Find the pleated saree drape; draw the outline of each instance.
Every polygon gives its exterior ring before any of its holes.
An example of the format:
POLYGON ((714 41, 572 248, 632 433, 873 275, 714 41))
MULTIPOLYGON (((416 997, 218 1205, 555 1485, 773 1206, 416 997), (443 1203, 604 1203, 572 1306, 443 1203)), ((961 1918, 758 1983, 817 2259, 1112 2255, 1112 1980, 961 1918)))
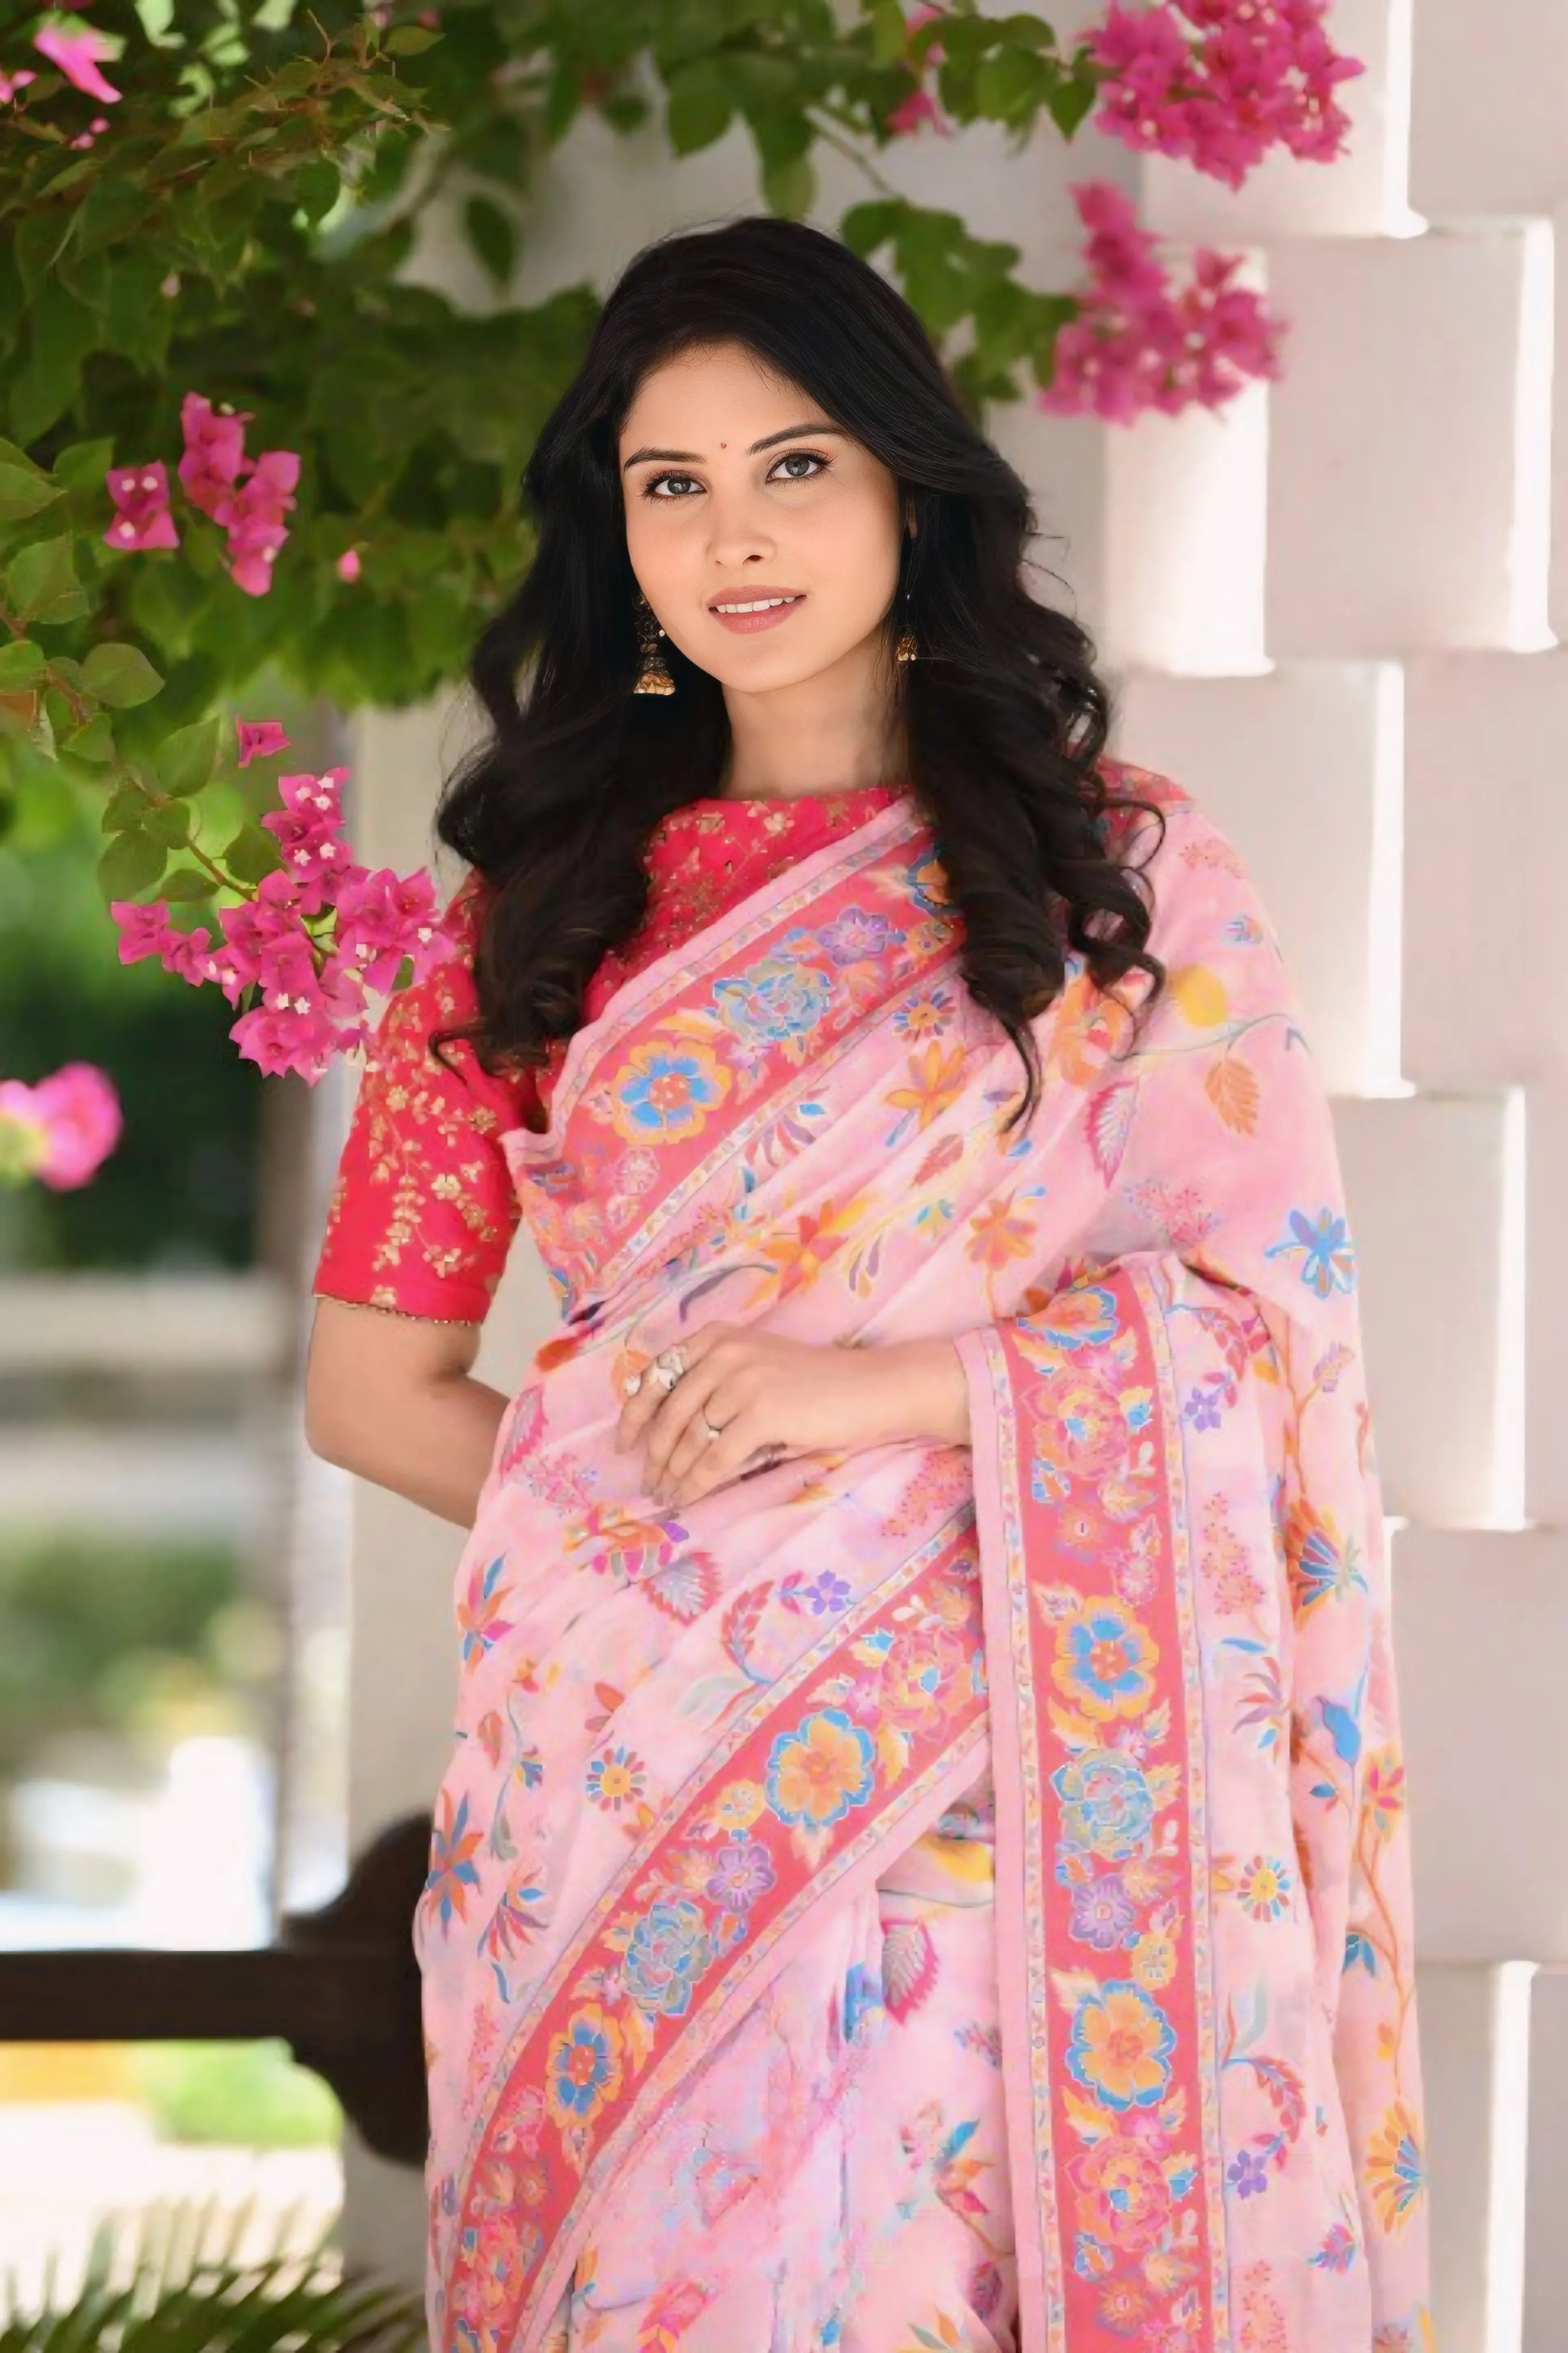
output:
POLYGON ((1426 2224, 1406 1823, 1383 1534, 1363 1374, 1353 1261, 1327 1108, 1267 921, 1229 846, 1169 781, 1127 771, 1166 827, 1150 869, 1168 987, 1138 1036, 1073 958, 1064 995, 1036 1024, 1046 1086, 1031 1126, 1001 1135, 1024 1075, 1005 1034, 968 996, 930 829, 906 799, 778 876, 628 982, 572 1042, 545 1133, 506 1139, 521 1200, 564 1314, 505 1419, 458 1582, 461 1696, 419 1927, 432 2094, 430 2317, 437 2347, 489 2353, 585 2347, 735 2353, 1018 2345, 1026 2353, 1426 2353, 1426 2224), (713 1315, 837 1346, 952 1336, 968 1378, 973 1449, 912 1440, 785 1461, 676 1512, 656 1509, 613 1439, 625 1375, 713 1315), (910 1859, 942 1854, 986 1776, 994 1785, 994 1854, 956 1855, 946 1905, 895 1891, 910 1859))

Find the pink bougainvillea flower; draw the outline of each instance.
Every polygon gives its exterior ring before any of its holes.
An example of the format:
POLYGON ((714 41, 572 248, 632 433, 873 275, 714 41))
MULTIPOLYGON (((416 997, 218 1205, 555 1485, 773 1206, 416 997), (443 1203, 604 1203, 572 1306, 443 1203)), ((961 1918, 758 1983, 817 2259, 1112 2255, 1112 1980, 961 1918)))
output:
POLYGON ((122 93, 107 80, 99 70, 99 64, 114 54, 115 44, 92 29, 73 33, 48 26, 35 35, 33 44, 77 89, 105 102, 118 102, 122 93))
POLYGON ((1365 71, 1363 63, 1335 52, 1322 26, 1330 0, 1166 0, 1135 12, 1112 0, 1104 23, 1087 37, 1090 56, 1106 71, 1095 125, 1135 149, 1184 159, 1235 189, 1272 146, 1280 145, 1300 159, 1329 162, 1340 153, 1350 121, 1332 94, 1339 84, 1365 71))
POLYGON ((367 874, 338 893, 335 953, 348 967, 359 971, 369 987, 381 992, 392 987, 405 957, 411 959, 416 981, 447 951, 446 934, 436 912, 434 882, 426 870, 401 879, 389 868, 367 874))
POLYGON ((170 941, 178 936, 171 923, 167 903, 160 900, 151 902, 110 902, 110 912, 119 930, 119 961, 127 965, 162 955, 170 941))
POLYGON ((299 479, 300 459, 295 452, 269 451, 259 456, 247 479, 232 494, 226 517, 231 575, 247 593, 261 596, 270 590, 272 565, 289 535, 282 516, 296 503, 292 494, 299 479))
POLYGON ((20 1131, 20 1153, 14 1144, 7 1159, 54 1189, 74 1189, 88 1182, 118 1142, 123 1123, 118 1094, 106 1074, 93 1064, 69 1063, 32 1087, 15 1081, 0 1083, 0 1123, 20 1131))
POLYGON ((339 765, 316 776, 306 773, 282 776, 279 781, 279 790, 286 809, 295 814, 309 817, 319 822, 329 819, 335 824, 341 820, 342 790, 349 771, 339 765))
POLYGON ((275 720, 249 723, 236 719, 238 745, 237 765, 247 767, 254 758, 268 758, 289 747, 290 741, 281 723, 275 720))
POLYGON ((270 590, 272 566, 289 533, 283 517, 292 507, 301 463, 297 453, 279 449, 248 459, 244 450, 244 430, 249 413, 220 412, 204 396, 190 391, 184 396, 180 416, 186 447, 178 470, 187 494, 197 507, 227 532, 231 577, 245 592, 258 596, 270 590))
POLYGON ((261 596, 269 593, 276 557, 289 536, 283 525, 258 522, 243 525, 229 533, 230 575, 236 585, 251 596, 261 596))
POLYGON ((166 469, 161 460, 141 466, 110 468, 105 480, 117 511, 115 519, 102 537, 107 544, 128 551, 177 547, 180 542, 170 511, 166 469))
POLYGON ((1072 192, 1088 237, 1089 283, 1079 290, 1079 313, 1057 334, 1054 382, 1037 395, 1037 406, 1050 413, 1093 414, 1125 424, 1150 408, 1174 415, 1195 402, 1215 409, 1241 391, 1247 380, 1279 375, 1279 343, 1285 329, 1253 292, 1231 284, 1242 260, 1202 248, 1194 254, 1191 282, 1175 290, 1155 253, 1155 239, 1139 225, 1128 196, 1109 183, 1074 185, 1072 192))
POLYGON ((206 397, 188 391, 182 401, 181 422, 185 448, 178 466, 179 478, 192 503, 223 526, 230 522, 234 488, 245 466, 244 428, 249 416, 233 412, 220 413, 206 397))
POLYGON ((37 77, 31 69, 22 69, 13 73, 0 72, 0 103, 9 103, 22 89, 36 80, 37 77))
POLYGON ((362 572, 362 560, 358 550, 351 547, 341 554, 336 563, 336 572, 341 580, 352 584, 359 581, 362 572))

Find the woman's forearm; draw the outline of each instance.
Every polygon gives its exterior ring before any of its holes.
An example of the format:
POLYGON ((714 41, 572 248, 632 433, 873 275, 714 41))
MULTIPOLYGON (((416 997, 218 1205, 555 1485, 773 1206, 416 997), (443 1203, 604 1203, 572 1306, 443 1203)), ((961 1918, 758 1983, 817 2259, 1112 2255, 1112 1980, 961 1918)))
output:
POLYGON ((433 1514, 467 1528, 472 1525, 507 1400, 502 1393, 460 1372, 436 1375, 418 1384, 390 1383, 378 1394, 374 1388, 334 1398, 331 1409, 308 1419, 307 1436, 314 1451, 359 1476, 403 1496, 433 1514))

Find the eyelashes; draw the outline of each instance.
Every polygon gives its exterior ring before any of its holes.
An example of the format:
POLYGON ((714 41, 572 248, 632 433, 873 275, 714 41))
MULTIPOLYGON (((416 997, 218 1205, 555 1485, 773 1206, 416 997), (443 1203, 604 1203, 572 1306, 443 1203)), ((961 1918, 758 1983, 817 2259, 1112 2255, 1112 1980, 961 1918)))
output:
MULTIPOLYGON (((783 465, 800 459, 808 459, 817 471, 811 473, 795 473, 784 476, 784 480, 790 482, 813 480, 831 465, 832 459, 825 454, 800 449, 787 451, 776 461, 776 465, 783 465)), ((652 477, 645 482, 640 495, 645 499, 656 499, 661 484, 671 481, 692 481, 694 477, 678 472, 668 471, 652 477)), ((679 497, 660 499, 659 502, 669 503, 679 502, 679 497)))

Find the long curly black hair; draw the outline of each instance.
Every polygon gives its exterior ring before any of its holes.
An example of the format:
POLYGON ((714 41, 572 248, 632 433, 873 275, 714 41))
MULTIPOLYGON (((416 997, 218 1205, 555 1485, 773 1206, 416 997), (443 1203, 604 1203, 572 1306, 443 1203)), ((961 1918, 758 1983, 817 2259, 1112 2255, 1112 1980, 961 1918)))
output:
POLYGON ((1086 630, 1029 593, 1027 548, 1037 529, 1025 483, 967 416, 916 312, 879 274, 835 238, 797 222, 754 216, 655 242, 633 259, 607 300, 580 371, 540 432, 522 485, 537 525, 536 555, 516 596, 482 633, 469 672, 493 732, 447 782, 437 818, 438 837, 479 872, 483 915, 474 958, 480 1018, 465 1032, 487 1070, 542 1064, 548 1042, 582 1026, 584 990, 605 953, 633 935, 646 915, 650 883, 642 855, 655 825, 676 807, 718 791, 730 740, 721 686, 666 639, 660 646, 678 691, 668 698, 633 694, 641 657, 617 459, 624 418, 646 374, 680 351, 740 342, 773 373, 795 384, 889 470, 914 516, 887 627, 913 628, 920 659, 894 669, 910 763, 905 783, 930 824, 950 903, 962 920, 962 974, 973 1000, 994 1015, 1023 1057, 1026 1091, 1007 1125, 1032 1119, 1039 1099, 1039 1061, 1030 1025, 1061 993, 1068 945, 1108 992, 1136 966, 1160 989, 1164 970, 1147 947, 1152 913, 1142 866, 1116 855, 1124 810, 1159 811, 1113 789, 1100 769, 1111 711, 1086 630))

